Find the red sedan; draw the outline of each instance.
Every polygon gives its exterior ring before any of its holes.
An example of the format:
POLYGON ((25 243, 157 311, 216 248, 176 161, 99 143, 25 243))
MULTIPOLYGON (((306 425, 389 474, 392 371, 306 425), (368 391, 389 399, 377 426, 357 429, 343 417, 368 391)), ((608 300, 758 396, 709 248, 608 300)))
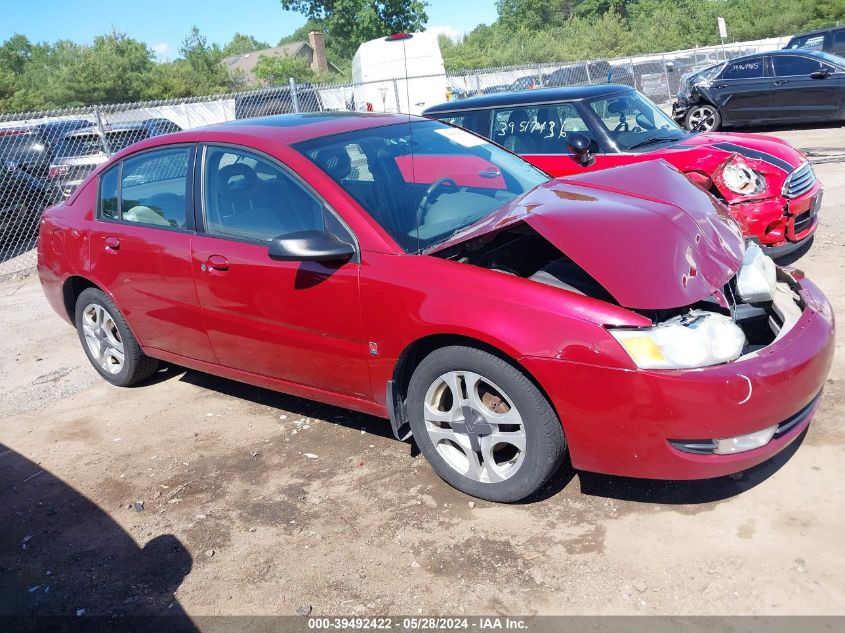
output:
POLYGON ((725 203, 748 237, 755 241, 772 257, 783 256, 808 244, 816 229, 823 190, 806 157, 787 143, 774 137, 754 134, 686 132, 652 102, 630 87, 604 84, 578 88, 562 88, 483 96, 445 103, 425 110, 426 116, 449 122, 480 134, 506 147, 555 177, 575 175, 588 171, 658 159, 666 160, 725 203))
POLYGON ((483 138, 435 121, 391 115, 324 113, 247 120, 149 139, 123 150, 91 175, 66 202, 45 212, 41 226, 38 270, 45 294, 55 310, 77 328, 84 351, 102 377, 124 387, 147 379, 162 361, 388 418, 397 437, 412 436, 441 478, 469 494, 501 502, 521 499, 537 490, 559 467, 567 450, 575 468, 639 477, 704 479, 747 469, 782 450, 808 427, 832 359, 834 318, 825 296, 798 271, 778 268, 756 246, 744 247, 740 230, 719 202, 665 162, 642 163, 558 181, 483 138))

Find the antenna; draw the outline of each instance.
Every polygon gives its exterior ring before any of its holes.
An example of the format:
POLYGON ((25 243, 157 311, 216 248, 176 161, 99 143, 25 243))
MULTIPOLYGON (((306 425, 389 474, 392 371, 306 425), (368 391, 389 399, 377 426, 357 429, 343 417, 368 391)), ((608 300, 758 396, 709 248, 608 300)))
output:
MULTIPOLYGON (((406 43, 409 38, 408 36, 400 37, 403 49, 403 61, 405 80, 406 103, 408 120, 408 129, 411 169, 411 180, 414 185, 416 182, 414 148, 411 116, 410 109, 410 98, 406 43)), ((415 217, 417 238, 418 252, 422 250, 420 239, 420 224, 421 218, 419 213, 415 213, 415 217)))

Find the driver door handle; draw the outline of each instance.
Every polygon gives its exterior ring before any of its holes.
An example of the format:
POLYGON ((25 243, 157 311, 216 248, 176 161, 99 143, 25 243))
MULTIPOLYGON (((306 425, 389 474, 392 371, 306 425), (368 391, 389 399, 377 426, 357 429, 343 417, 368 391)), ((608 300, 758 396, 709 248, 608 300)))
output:
POLYGON ((775 86, 776 85, 783 85, 788 83, 788 80, 777 80, 773 82, 775 86))
POLYGON ((212 255, 207 258, 207 269, 212 270, 223 272, 228 271, 229 267, 229 262, 227 258, 223 256, 219 255, 212 255))

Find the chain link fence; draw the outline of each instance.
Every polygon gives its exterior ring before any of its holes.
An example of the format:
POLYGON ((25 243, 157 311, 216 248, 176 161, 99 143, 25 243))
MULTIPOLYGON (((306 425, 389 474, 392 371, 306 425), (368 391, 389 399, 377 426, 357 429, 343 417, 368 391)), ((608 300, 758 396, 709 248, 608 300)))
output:
POLYGON ((573 86, 612 82, 635 87, 664 108, 671 106, 682 76, 737 56, 782 47, 787 37, 726 47, 712 47, 648 56, 472 70, 434 75, 395 78, 359 84, 345 83, 316 85, 295 83, 247 92, 186 99, 78 108, 44 112, 0 115, 0 278, 29 272, 35 267, 35 246, 40 215, 45 208, 66 199, 90 172, 116 152, 140 140, 170 132, 239 119, 283 113, 340 110, 419 113, 424 107, 448 100, 480 95, 558 86, 573 86))

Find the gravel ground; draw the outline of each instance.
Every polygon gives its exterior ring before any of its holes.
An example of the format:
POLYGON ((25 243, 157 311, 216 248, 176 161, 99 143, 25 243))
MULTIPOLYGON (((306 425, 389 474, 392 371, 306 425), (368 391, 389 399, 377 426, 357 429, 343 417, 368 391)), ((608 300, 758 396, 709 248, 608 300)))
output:
MULTIPOLYGON (((742 477, 691 483, 640 481, 563 470, 532 503, 506 506, 471 500, 441 482, 411 446, 393 440, 385 421, 172 367, 139 388, 121 389, 108 385, 88 366, 75 332, 48 308, 35 277, 0 282, 0 381, 0 613, 241 615, 310 613, 317 614, 845 614, 845 514, 842 505, 845 432, 840 423, 845 404, 841 339, 821 408, 800 445, 742 477)), ((843 280, 845 229, 845 130, 836 127, 773 132, 807 151, 827 189, 815 246, 796 263, 826 291, 839 314, 845 314, 843 280)))

